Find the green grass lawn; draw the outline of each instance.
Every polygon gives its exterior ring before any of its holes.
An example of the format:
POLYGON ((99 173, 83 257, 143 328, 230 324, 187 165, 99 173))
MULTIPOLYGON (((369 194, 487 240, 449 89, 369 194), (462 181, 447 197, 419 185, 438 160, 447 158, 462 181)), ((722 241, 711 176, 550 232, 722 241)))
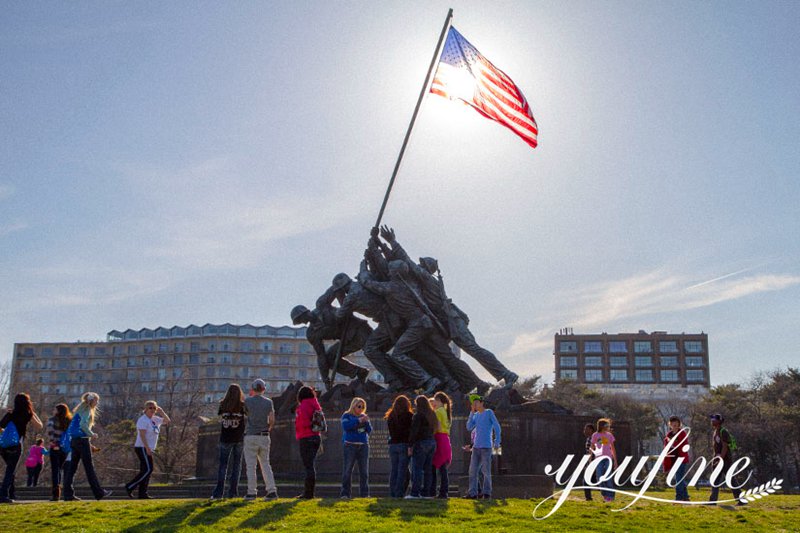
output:
POLYGON ((258 501, 245 503, 241 499, 210 503, 204 500, 101 501, 14 504, 0 507, 0 522, 5 532, 49 531, 114 531, 137 532, 254 530, 366 532, 371 531, 402 532, 471 532, 541 530, 580 531, 736 531, 800 531, 800 496, 768 496, 745 507, 689 507, 640 501, 624 512, 611 512, 631 501, 621 497, 614 505, 570 499, 551 517, 541 521, 532 519, 532 511, 538 500, 509 499, 480 502, 459 499, 414 501, 370 498, 345 501, 335 499, 258 501))

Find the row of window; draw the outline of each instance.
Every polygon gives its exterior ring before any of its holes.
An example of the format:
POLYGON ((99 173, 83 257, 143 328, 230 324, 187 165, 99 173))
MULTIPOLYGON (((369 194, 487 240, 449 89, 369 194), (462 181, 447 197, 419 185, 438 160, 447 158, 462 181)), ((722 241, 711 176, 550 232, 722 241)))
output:
POLYGON ((247 354, 236 356, 229 354, 208 354, 202 356, 198 354, 177 354, 157 358, 136 357, 96 360, 83 360, 61 359, 55 361, 44 359, 38 363, 32 360, 21 360, 18 366, 23 369, 54 369, 65 370, 102 369, 108 367, 112 368, 137 367, 194 365, 203 363, 212 364, 249 364, 311 367, 316 366, 316 359, 309 356, 302 356, 296 357, 263 355, 256 357, 247 354))
MULTIPOLYGON (((583 348, 582 353, 605 353, 603 349, 603 341, 583 341, 583 348)), ((629 353, 628 341, 608 341, 608 353, 629 353)), ((659 341, 658 345, 659 353, 679 353, 678 341, 659 341)), ((633 349, 634 353, 653 353, 653 345, 652 341, 633 341, 633 349)), ((704 353, 703 341, 687 341, 683 342, 685 352, 690 353, 704 353)), ((578 341, 559 341, 559 353, 578 353, 578 341)))
MULTIPOLYGON (((625 382, 630 381, 629 377, 629 373, 627 369, 609 369, 606 380, 603 369, 585 369, 583 378, 587 382, 602 382, 606 381, 617 382, 625 382)), ((654 382, 654 376, 656 375, 652 369, 636 369, 633 375, 636 382, 654 382)), ((660 382, 679 382, 680 378, 678 370, 674 369, 661 369, 659 372, 660 382)), ((686 382, 705 382, 705 374, 704 370, 686 370, 686 382)), ((578 380, 578 369, 561 369, 559 378, 564 379, 578 380)))
MULTIPOLYGON (((584 367, 604 367, 603 356, 582 356, 584 367)), ((629 358, 626 356, 608 356, 608 366, 615 367, 629 367, 629 358)), ((661 356, 657 358, 660 367, 677 367, 679 362, 678 356, 661 356)), ((684 356, 685 367, 704 367, 705 365, 703 356, 684 356)), ((634 356, 634 367, 650 367, 654 366, 654 358, 651 356, 634 356)), ((560 367, 578 367, 578 356, 559 356, 560 367)))
MULTIPOLYGON (((203 344, 196 342, 189 343, 188 352, 211 351, 267 352, 273 352, 273 343, 269 342, 254 343, 250 341, 239 342, 237 351, 234 343, 222 342, 223 343, 211 342, 203 344)), ((112 355, 121 355, 125 353, 131 355, 161 353, 182 353, 186 351, 187 345, 181 342, 171 344, 167 343, 139 345, 112 345, 111 350, 112 355)), ((51 357, 56 353, 60 356, 69 356, 76 355, 85 357, 90 355, 99 356, 104 356, 108 354, 106 346, 93 346, 91 355, 89 347, 60 346, 55 351, 53 347, 41 347, 40 356, 45 357, 51 357)), ((278 353, 311 353, 312 349, 309 343, 302 342, 300 343, 279 343, 278 348, 278 353)), ((25 347, 20 354, 25 357, 32 357, 37 355, 35 347, 25 347)))
POLYGON ((257 377, 266 378, 295 378, 303 380, 318 374, 315 370, 303 368, 292 369, 286 368, 265 368, 251 369, 250 367, 206 366, 202 371, 196 367, 185 369, 176 368, 169 371, 163 368, 138 370, 116 371, 109 374, 98 371, 86 373, 51 372, 42 372, 35 374, 23 371, 20 375, 20 381, 24 383, 36 381, 40 383, 83 382, 99 383, 109 380, 113 382, 157 379, 159 380, 188 378, 193 379, 201 377, 222 377, 253 378, 257 377))

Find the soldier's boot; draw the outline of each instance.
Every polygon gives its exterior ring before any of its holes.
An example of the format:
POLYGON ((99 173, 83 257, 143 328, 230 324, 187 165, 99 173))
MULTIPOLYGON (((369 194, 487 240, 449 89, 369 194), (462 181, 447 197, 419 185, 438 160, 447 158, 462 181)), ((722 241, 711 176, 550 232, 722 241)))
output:
POLYGON ((519 377, 517 374, 509 370, 504 377, 504 384, 503 389, 507 390, 512 388, 514 384, 518 381, 519 377))
POLYGON ((491 388, 491 384, 487 383, 488 382, 481 381, 477 386, 477 393, 481 396, 485 396, 491 388))
POLYGON ((423 386, 424 390, 422 394, 426 396, 430 395, 436 392, 438 387, 443 384, 440 380, 432 376, 423 386))

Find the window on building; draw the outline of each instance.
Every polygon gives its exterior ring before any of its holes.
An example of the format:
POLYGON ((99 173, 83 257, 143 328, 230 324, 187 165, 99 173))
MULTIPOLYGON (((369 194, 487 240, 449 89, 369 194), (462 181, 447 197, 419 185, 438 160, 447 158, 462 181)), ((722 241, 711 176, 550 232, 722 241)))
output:
POLYGON ((308 375, 307 369, 303 368, 302 368, 298 370, 297 375, 298 373, 298 378, 304 380, 307 378, 307 373, 308 375))
POLYGON ((176 365, 182 365, 184 361, 183 355, 181 354, 176 354, 178 355, 173 355, 173 364, 176 365))
POLYGON ((230 342, 226 341, 221 343, 221 351, 231 351, 231 346, 230 342))
POLYGON ((652 353, 652 345, 651 341, 634 341, 634 353, 652 353))
POLYGON ((102 356, 106 355, 106 348, 104 347, 95 347, 94 350, 94 355, 98 356, 102 356))
POLYGON ((195 354, 190 354, 189 359, 189 363, 192 364, 198 364, 199 362, 199 355, 195 354))
POLYGON ((253 342, 249 341, 244 341, 240 343, 240 351, 245 352, 253 352, 254 350, 253 342))
POLYGON ((637 382, 653 382, 653 371, 649 369, 637 369, 635 373, 635 377, 637 382))
POLYGON ((166 377, 167 373, 165 368, 159 368, 157 371, 157 379, 162 380, 166 379, 166 377))
POLYGON ((253 357, 249 354, 244 354, 239 357, 239 362, 243 364, 248 364, 252 363, 253 359, 253 357))
POLYGON ((214 377, 216 374, 216 367, 211 366, 207 366, 209 367, 206 367, 206 373, 205 371, 206 377, 214 377))
POLYGON ((584 353, 602 353, 602 341, 584 341, 584 350, 583 348, 584 353))
POLYGON ((78 350, 78 355, 80 356, 84 356, 84 357, 88 356, 88 348, 86 347, 79 347, 78 350))
POLYGON ((281 343, 279 349, 280 353, 292 353, 292 345, 288 343, 281 343))
POLYGON ((653 366, 652 356, 635 356, 635 367, 649 367, 653 366))
POLYGON ((307 343, 301 343, 299 347, 300 354, 301 353, 311 353, 312 349, 311 345, 307 343))
POLYGON ((628 349, 625 341, 609 341, 609 353, 627 353, 628 349))
POLYGON ((216 361, 215 355, 213 354, 209 354, 207 357, 207 363, 215 363, 216 361))
POLYGON ((255 337, 256 335, 256 329, 252 327, 246 326, 244 326, 240 328, 240 330, 239 335, 245 337, 255 337))
POLYGON ((159 353, 163 353, 168 352, 168 344, 164 343, 160 343, 158 349, 159 353))
POLYGON ((214 342, 211 342, 207 343, 207 350, 210 351, 215 351, 216 349, 216 343, 214 342))
POLYGON ((272 344, 269 342, 262 342, 261 345, 261 351, 268 352, 272 351, 272 344))
POLYGON ((232 355, 230 354, 222 354, 221 357, 221 362, 224 363, 231 363, 232 361, 232 355))
POLYGON ((128 345, 127 347, 127 351, 128 355, 134 355, 138 354, 138 345, 128 345))
POLYGON ((678 367, 678 360, 677 356, 661 356, 660 359, 660 367, 678 367))
POLYGON ((31 357, 35 355, 34 350, 32 347, 25 347, 23 351, 23 355, 27 357, 31 357))
POLYGON ((559 353, 577 353, 577 341, 560 341, 559 346, 559 353))
POLYGON ((578 380, 577 379, 577 369, 561 369, 560 374, 560 379, 578 380))
POLYGON ((280 370, 279 368, 279 377, 284 378, 288 378, 289 376, 289 369, 285 368, 281 368, 280 370))
POLYGON ((703 353, 702 341, 684 341, 684 348, 685 352, 690 353, 703 353))
POLYGON ((628 371, 625 369, 611 369, 609 375, 610 381, 628 381, 628 371))
POLYGON ((272 364, 271 363, 271 356, 267 355, 262 355, 259 359, 259 364, 264 365, 272 364))
POLYGON ((702 356, 685 356, 685 362, 687 367, 703 367, 704 365, 702 356))
POLYGON ((175 343, 174 346, 174 351, 177 353, 183 352, 183 343, 175 343))
POLYGON ((602 369, 585 369, 585 382, 598 382, 603 381, 603 374, 602 369))
POLYGON ((53 349, 49 347, 44 347, 42 350, 42 356, 45 357, 49 357, 53 355, 53 349))
POLYGON ((193 343, 190 343, 190 352, 199 352, 200 348, 200 347, 199 343, 195 342, 191 342, 193 343))
POLYGON ((577 365, 577 357, 573 356, 561 356, 560 359, 560 363, 561 367, 576 367, 577 365))
POLYGON ((290 357, 286 356, 281 356, 279 362, 280 365, 290 365, 290 357))
POLYGON ((149 354, 153 353, 153 345, 151 344, 147 344, 143 346, 143 351, 145 354, 149 354))
POLYGON ((238 375, 243 378, 248 378, 250 375, 250 371, 249 367, 241 367, 239 370, 238 375))
POLYGON ((116 359, 112 359, 112 368, 119 368, 122 366, 121 363, 122 361, 119 359, 114 358, 116 359))
POLYGON ((231 373, 230 371, 230 367, 228 366, 221 366, 219 370, 219 376, 222 377, 229 377, 231 373))
POLYGON ((69 347, 59 347, 58 354, 61 356, 67 356, 71 355, 71 348, 69 347))
POLYGON ((678 353, 677 343, 676 341, 659 341, 659 351, 662 353, 678 353))
POLYGON ((705 381, 705 374, 703 370, 699 370, 689 369, 686 373, 686 378, 688 382, 701 382, 705 381))
POLYGON ((71 361, 67 360, 62 360, 58 361, 58 368, 61 369, 71 369, 72 367, 71 361))
POLYGON ((664 382, 675 382, 679 381, 678 369, 669 369, 660 371, 661 381, 664 382))
POLYGON ((628 361, 627 357, 623 356, 610 356, 609 359, 609 363, 611 367, 628 367, 628 361))

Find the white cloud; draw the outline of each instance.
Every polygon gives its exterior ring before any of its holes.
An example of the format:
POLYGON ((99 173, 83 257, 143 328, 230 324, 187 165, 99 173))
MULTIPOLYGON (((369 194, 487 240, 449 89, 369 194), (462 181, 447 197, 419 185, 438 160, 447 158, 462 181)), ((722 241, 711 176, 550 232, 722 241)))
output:
MULTIPOLYGON (((607 282, 573 291, 573 297, 562 298, 563 306, 548 314, 551 324, 568 324, 577 329, 585 331, 601 331, 620 319, 652 315, 673 313, 711 306, 766 292, 778 291, 800 285, 800 276, 789 274, 766 274, 735 278, 747 269, 700 282, 693 280, 688 276, 671 273, 664 269, 659 269, 620 280, 607 282), (577 314, 573 309, 581 309, 577 314)), ((532 331, 518 334, 504 356, 527 364, 525 371, 530 372, 541 367, 546 368, 545 374, 540 370, 536 372, 546 376, 552 369, 552 359, 549 355, 553 345, 554 327, 541 327, 532 331)))
POLYGON ((20 221, 16 221, 5 224, 0 225, 0 237, 19 231, 26 229, 29 225, 27 223, 20 221))

